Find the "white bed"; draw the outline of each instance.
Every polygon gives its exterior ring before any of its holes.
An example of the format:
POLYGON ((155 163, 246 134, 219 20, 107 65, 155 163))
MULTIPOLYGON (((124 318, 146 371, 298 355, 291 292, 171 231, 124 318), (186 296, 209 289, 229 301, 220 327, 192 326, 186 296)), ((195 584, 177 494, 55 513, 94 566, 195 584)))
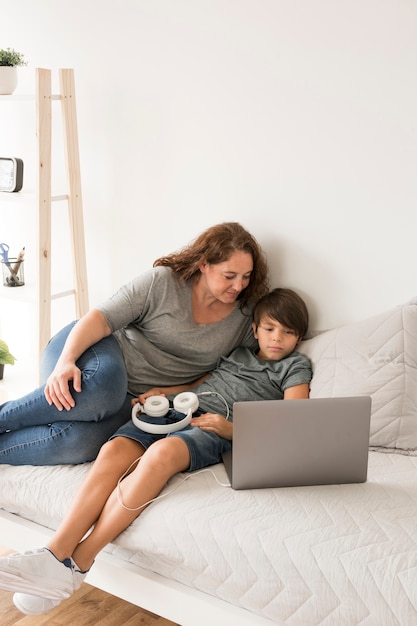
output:
MULTIPOLYGON (((163 492, 165 496, 152 505, 100 555, 87 581, 182 625, 281 624, 292 626, 334 625, 407 626, 417 623, 417 306, 415 301, 362 322, 327 331, 303 342, 301 350, 311 357, 314 369, 312 397, 369 394, 373 400, 368 481, 362 484, 237 491, 218 484, 228 481, 222 463, 184 480, 185 474, 173 478, 163 492)), ((77 466, 35 467, 0 466, 0 541, 18 550, 42 544, 64 513, 70 499, 90 465, 77 466)))

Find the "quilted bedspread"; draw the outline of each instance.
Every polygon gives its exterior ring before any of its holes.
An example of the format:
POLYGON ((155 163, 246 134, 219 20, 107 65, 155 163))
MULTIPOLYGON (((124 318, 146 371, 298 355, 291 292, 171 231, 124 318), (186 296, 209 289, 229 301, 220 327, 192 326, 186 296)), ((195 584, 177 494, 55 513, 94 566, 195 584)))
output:
MULTIPOLYGON (((362 484, 237 491, 219 484, 228 481, 222 463, 200 473, 178 475, 170 481, 159 500, 151 505, 107 550, 128 561, 243 607, 276 623, 291 626, 335 625, 410 626, 417 623, 417 457, 377 452, 370 452, 368 481, 362 484)), ((77 487, 88 469, 87 464, 82 466, 33 467, 0 466, 0 500, 2 508, 52 528, 56 527, 77 487)))
MULTIPOLYGON (((157 501, 152 504, 106 549, 127 561, 251 611, 278 624, 289 626, 417 626, 417 297, 409 302, 371 318, 321 333, 303 342, 299 348, 311 359, 313 367, 311 397, 365 395, 372 396, 372 404, 368 482, 360 484, 236 491, 221 484, 227 482, 224 466, 219 464, 201 472, 176 476, 168 484, 157 501)), ((0 508, 55 529, 89 466, 19 467, 0 465, 0 508)))

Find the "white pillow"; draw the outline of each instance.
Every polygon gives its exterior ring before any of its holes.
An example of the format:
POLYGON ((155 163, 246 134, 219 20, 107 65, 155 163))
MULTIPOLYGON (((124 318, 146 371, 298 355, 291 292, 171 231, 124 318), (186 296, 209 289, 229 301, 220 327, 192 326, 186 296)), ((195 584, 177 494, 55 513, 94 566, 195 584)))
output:
POLYGON ((311 397, 370 395, 372 399, 370 442, 371 449, 389 452, 395 452, 417 456, 417 298, 411 302, 365 320, 324 332, 300 344, 299 351, 311 359, 313 366, 313 377, 311 385, 311 397))

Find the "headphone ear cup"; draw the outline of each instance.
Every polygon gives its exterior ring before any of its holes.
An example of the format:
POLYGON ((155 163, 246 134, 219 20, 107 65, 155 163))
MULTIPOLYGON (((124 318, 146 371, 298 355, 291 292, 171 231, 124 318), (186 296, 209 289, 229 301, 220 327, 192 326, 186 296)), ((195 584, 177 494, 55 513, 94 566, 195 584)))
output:
POLYGON ((168 399, 164 396, 157 395, 155 396, 151 396, 147 398, 143 406, 143 412, 152 417, 163 417, 168 413, 169 409, 169 403, 168 399))
POLYGON ((191 409, 191 413, 193 413, 197 410, 199 406, 199 402, 198 397, 195 393, 189 392, 182 392, 174 398, 173 405, 175 410, 181 413, 187 414, 191 409))

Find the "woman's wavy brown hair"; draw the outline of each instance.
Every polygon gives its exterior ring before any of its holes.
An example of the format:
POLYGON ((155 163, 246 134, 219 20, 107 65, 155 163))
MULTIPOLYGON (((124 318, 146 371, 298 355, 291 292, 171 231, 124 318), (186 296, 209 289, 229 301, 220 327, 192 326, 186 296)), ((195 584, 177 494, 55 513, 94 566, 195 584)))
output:
POLYGON ((201 272, 199 266, 205 263, 214 265, 225 262, 237 251, 248 252, 253 258, 253 268, 249 284, 238 296, 241 305, 251 300, 257 300, 268 291, 269 278, 267 263, 262 248, 253 236, 237 222, 226 222, 210 227, 202 233, 192 242, 179 251, 158 259, 154 262, 153 266, 168 266, 183 280, 189 280, 201 272))

